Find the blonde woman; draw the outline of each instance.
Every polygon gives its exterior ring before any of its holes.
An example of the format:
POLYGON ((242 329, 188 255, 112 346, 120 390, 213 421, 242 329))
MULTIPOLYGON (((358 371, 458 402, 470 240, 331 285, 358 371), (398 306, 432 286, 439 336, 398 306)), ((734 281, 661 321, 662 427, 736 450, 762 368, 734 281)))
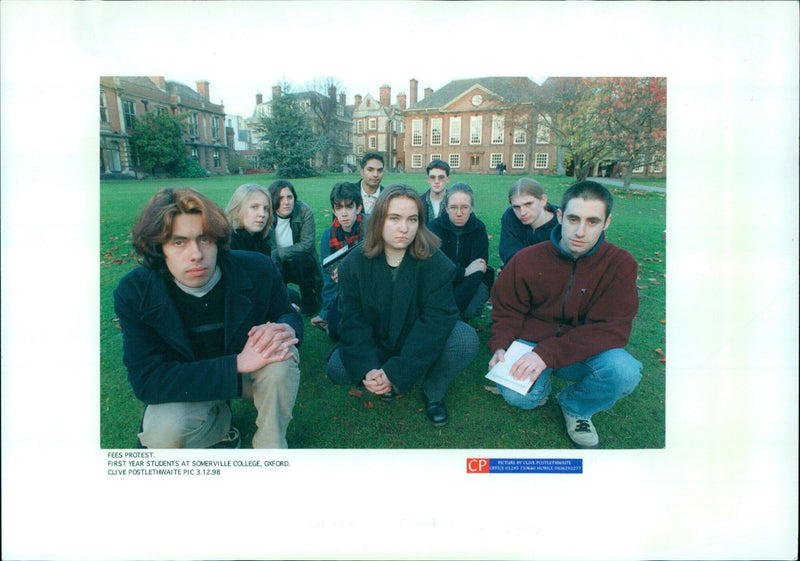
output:
POLYGON ((226 213, 231 224, 231 249, 254 251, 270 256, 270 245, 268 241, 268 236, 273 219, 270 194, 267 188, 257 184, 243 184, 236 189, 227 205, 226 213))

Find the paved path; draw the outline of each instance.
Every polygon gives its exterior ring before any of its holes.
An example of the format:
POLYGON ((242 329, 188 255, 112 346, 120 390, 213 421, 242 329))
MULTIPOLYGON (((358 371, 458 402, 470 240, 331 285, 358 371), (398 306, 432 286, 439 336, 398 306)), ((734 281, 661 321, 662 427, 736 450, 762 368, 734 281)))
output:
MULTIPOLYGON (((622 187, 623 183, 622 179, 607 178, 599 177, 591 177, 587 179, 600 183, 617 187, 622 187)), ((632 182, 629 187, 635 190, 655 192, 662 193, 666 192, 665 188, 651 186, 638 184, 632 182)))

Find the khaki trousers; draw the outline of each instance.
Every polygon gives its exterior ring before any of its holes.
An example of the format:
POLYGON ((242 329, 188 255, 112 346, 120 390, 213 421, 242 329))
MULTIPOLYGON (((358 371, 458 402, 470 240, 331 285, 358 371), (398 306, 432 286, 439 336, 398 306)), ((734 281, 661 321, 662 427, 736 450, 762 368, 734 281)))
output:
MULTIPOLYGON (((148 405, 145 411, 139 440, 146 448, 207 448, 224 440, 231 426, 231 409, 225 400, 199 402, 180 402, 148 405)), ((253 399, 257 411, 256 428, 252 444, 253 448, 288 448, 286 434, 299 387, 300 375, 298 350, 293 346, 293 356, 285 361, 268 365, 254 372, 242 375, 243 383, 242 399, 253 399)))

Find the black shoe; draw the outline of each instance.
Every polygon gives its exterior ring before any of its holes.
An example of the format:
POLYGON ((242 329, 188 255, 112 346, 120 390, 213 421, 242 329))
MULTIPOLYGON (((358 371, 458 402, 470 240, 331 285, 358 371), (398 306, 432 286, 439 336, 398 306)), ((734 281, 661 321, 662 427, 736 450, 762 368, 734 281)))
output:
POLYGON ((394 390, 393 389, 388 392, 384 394, 379 395, 379 399, 385 402, 391 402, 396 398, 398 394, 394 392, 394 390))
POLYGON ((426 415, 429 420, 434 426, 439 427, 445 426, 448 421, 448 416, 443 401, 430 401, 427 396, 424 396, 424 402, 426 415))
POLYGON ((208 447, 214 449, 239 449, 241 446, 241 438, 239 430, 235 427, 231 426, 225 438, 221 441, 216 444, 208 447))

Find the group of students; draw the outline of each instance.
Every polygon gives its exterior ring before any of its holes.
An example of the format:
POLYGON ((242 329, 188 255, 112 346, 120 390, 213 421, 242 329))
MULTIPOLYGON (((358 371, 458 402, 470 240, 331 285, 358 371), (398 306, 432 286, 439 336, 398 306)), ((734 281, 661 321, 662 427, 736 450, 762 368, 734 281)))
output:
POLYGON ((141 447, 239 447, 241 435, 231 425, 230 398, 253 398, 258 413, 252 447, 287 447, 286 434, 299 384, 298 348, 303 341, 303 314, 336 341, 325 371, 332 383, 362 387, 387 402, 421 384, 425 416, 437 428, 449 422, 444 397, 450 384, 478 354, 478 336, 468 321, 480 314, 491 296, 490 368, 504 359, 505 348, 519 338, 533 347, 510 367, 513 378, 535 380, 525 396, 498 384, 497 390, 509 404, 528 410, 546 403, 552 374, 574 382, 557 396, 571 441, 580 448, 597 448, 600 440, 590 418, 635 389, 643 366, 624 350, 638 306, 635 282, 637 265, 629 253, 605 241, 613 200, 604 186, 587 180, 569 187, 559 208, 550 204, 538 183, 526 177, 515 182, 508 194, 510 206, 501 219, 500 255, 504 266, 498 277, 488 263, 488 237, 484 223, 474 215, 474 193, 465 182, 448 187, 450 167, 438 159, 426 167, 429 190, 422 195, 405 183, 382 187, 383 161, 379 154, 367 154, 361 161, 361 181, 337 183, 330 193, 333 222, 322 234, 318 256, 313 210, 298 198, 292 183, 280 179, 267 188, 249 183, 237 188, 225 210, 192 189, 163 189, 152 198, 133 230, 134 244, 144 263, 122 279, 115 293, 115 307, 123 331, 124 359, 135 394, 147 405, 138 437, 141 447), (323 268, 330 256, 345 257, 323 268), (296 283, 299 295, 286 287, 296 283))

